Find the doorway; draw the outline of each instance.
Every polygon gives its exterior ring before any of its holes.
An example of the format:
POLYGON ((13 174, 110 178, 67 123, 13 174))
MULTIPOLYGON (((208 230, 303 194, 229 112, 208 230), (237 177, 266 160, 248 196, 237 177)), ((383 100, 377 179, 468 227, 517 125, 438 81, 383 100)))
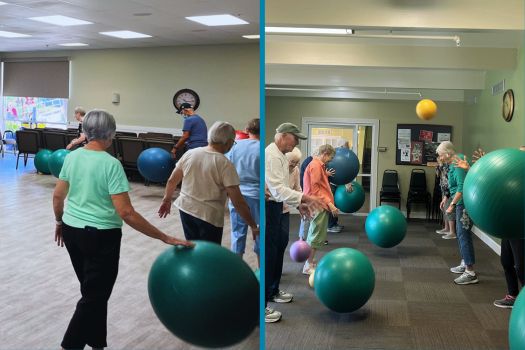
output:
POLYGON ((379 120, 371 119, 351 119, 317 118, 305 117, 302 122, 302 129, 307 133, 308 139, 301 143, 301 150, 305 156, 311 155, 315 149, 324 144, 330 144, 335 148, 347 145, 357 156, 359 160, 359 171, 355 181, 361 184, 365 192, 365 202, 361 209, 354 214, 359 215, 367 215, 370 211, 376 207, 377 179, 377 150, 378 140, 379 120))

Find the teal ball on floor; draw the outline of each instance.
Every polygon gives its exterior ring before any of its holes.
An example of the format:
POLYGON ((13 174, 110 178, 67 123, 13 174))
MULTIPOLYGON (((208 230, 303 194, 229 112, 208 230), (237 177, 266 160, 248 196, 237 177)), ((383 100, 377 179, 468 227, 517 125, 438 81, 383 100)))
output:
POLYGON ((463 195, 465 207, 474 224, 484 232, 499 238, 525 238, 525 229, 524 201, 525 195, 524 187, 525 177, 525 152, 517 149, 501 149, 489 153, 479 159, 468 172, 465 179, 463 189, 463 195))
POLYGON ((315 271, 314 279, 315 293, 319 300, 329 309, 339 313, 346 313, 354 311, 360 308, 368 301, 372 294, 375 286, 375 274, 371 263, 365 255, 356 249, 348 248, 338 248, 325 255, 320 261, 315 271))
POLYGON ((338 186, 335 192, 334 197, 336 207, 343 212, 348 213, 353 213, 358 211, 363 205, 365 201, 365 193, 362 185, 354 181, 352 184, 353 192, 347 192, 344 185, 338 186))
POLYGON ((405 238, 407 227, 407 222, 402 212, 396 208, 388 205, 383 205, 372 210, 369 214, 365 222, 365 229, 368 239, 374 244, 380 247, 385 248, 393 247, 400 243, 405 238))
POLYGON ((40 149, 36 155, 35 154, 34 165, 38 172, 45 174, 50 174, 51 172, 49 168, 49 160, 53 152, 47 149, 40 149))
POLYGON ((515 302, 510 316, 509 327, 509 340, 510 350, 521 350, 525 349, 525 293, 522 289, 515 302))
POLYGON ((148 286, 149 299, 156 314, 165 327, 182 340, 197 346, 213 348, 231 346, 241 341, 250 335, 259 322, 259 284, 253 271, 238 255, 214 243, 195 240, 195 248, 168 247, 154 262, 149 273, 148 286))
POLYGON ((69 150, 64 149, 61 149, 54 151, 49 158, 48 164, 50 172, 56 177, 58 178, 64 162, 66 157, 70 152, 69 150))

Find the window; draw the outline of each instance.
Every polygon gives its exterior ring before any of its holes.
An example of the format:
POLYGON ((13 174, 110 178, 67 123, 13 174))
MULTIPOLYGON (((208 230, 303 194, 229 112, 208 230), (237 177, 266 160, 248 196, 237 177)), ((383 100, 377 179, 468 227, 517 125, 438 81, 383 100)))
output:
POLYGON ((3 107, 4 105, 3 116, 5 120, 6 128, 13 129, 9 126, 16 126, 14 129, 16 129, 23 124, 35 125, 36 124, 43 124, 42 126, 49 124, 67 124, 67 109, 68 99, 60 98, 25 97, 3 96, 3 107))

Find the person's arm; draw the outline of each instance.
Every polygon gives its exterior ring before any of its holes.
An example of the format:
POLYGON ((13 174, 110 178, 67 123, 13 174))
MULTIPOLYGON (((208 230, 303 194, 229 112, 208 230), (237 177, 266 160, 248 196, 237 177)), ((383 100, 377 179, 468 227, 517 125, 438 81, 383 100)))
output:
POLYGON ((241 193, 238 185, 236 186, 231 186, 225 187, 227 194, 231 201, 234 207, 241 217, 250 227, 252 231, 253 239, 255 240, 257 235, 259 235, 259 229, 257 224, 252 217, 250 211, 249 207, 241 193))
POLYGON ((265 179, 268 189, 273 197, 280 202, 286 202, 288 205, 296 207, 301 203, 303 195, 302 192, 293 190, 288 186, 284 184, 288 182, 285 176, 289 176, 288 166, 283 165, 280 159, 270 156, 267 153, 265 168, 265 179), (286 168, 286 174, 284 171, 286 168))
POLYGON ((83 143, 86 139, 86 137, 84 133, 81 133, 79 137, 75 139, 72 140, 66 147, 68 150, 75 146, 83 143))
POLYGON ((457 189, 455 194, 451 201, 449 208, 447 209, 447 213, 451 213, 454 211, 457 204, 461 199, 462 198, 463 184, 465 176, 465 170, 464 170, 460 168, 456 168, 454 171, 454 175, 456 179, 457 183, 457 189))
POLYGON ((173 147, 171 152, 174 156, 176 154, 177 150, 183 147, 187 139, 189 139, 190 135, 190 132, 188 131, 184 131, 182 136, 179 140, 173 147))
POLYGON ((173 171, 170 177, 167 182, 163 199, 160 207, 158 211, 159 217, 164 218, 171 212, 171 208, 173 195, 178 185, 183 179, 183 172, 181 167, 176 167, 173 171))
MULTIPOLYGON (((311 166, 306 170, 310 173, 309 179, 310 181, 310 187, 313 194, 321 193, 321 188, 320 184, 327 180, 323 177, 325 170, 323 167, 311 166)), ((321 200, 324 205, 324 208, 332 211, 332 208, 330 206, 331 201, 327 198, 322 198, 321 200)))
POLYGON ((162 241, 167 244, 174 245, 181 245, 189 247, 193 247, 194 243, 188 241, 175 238, 164 233, 147 221, 144 217, 134 210, 127 192, 111 195, 112 201, 118 215, 130 226, 136 230, 148 236, 162 241))
POLYGON ((57 245, 63 247, 64 244, 62 234, 62 219, 65 199, 67 196, 69 188, 69 183, 65 181, 61 180, 57 180, 57 181, 53 195, 53 209, 55 217, 56 224, 55 229, 55 241, 57 245))

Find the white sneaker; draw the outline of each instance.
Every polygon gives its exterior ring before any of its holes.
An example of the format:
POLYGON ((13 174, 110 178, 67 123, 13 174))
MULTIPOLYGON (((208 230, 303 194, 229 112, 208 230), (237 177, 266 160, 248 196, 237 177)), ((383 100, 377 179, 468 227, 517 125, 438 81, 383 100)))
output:
POLYGON ((449 233, 448 233, 444 235, 440 238, 448 240, 451 239, 455 239, 457 238, 455 234, 449 233))
POLYGON ((269 301, 277 303, 287 303, 291 302, 293 298, 293 294, 282 291, 279 291, 278 293, 270 298, 269 301))
POLYGON ((462 275, 454 280, 455 283, 459 285, 474 284, 478 283, 479 281, 476 274, 473 272, 472 271, 473 274, 470 273, 465 271, 462 275))
POLYGON ((451 273, 462 274, 466 271, 466 269, 465 265, 461 265, 463 264, 460 265, 455 267, 450 268, 451 273))
POLYGON ((268 307, 266 307, 265 310, 265 323, 272 323, 277 322, 281 319, 282 315, 281 312, 275 310, 268 307))
POLYGON ((447 234, 451 231, 449 231, 445 229, 440 229, 442 230, 436 230, 436 233, 440 234, 444 235, 442 234, 447 234))

